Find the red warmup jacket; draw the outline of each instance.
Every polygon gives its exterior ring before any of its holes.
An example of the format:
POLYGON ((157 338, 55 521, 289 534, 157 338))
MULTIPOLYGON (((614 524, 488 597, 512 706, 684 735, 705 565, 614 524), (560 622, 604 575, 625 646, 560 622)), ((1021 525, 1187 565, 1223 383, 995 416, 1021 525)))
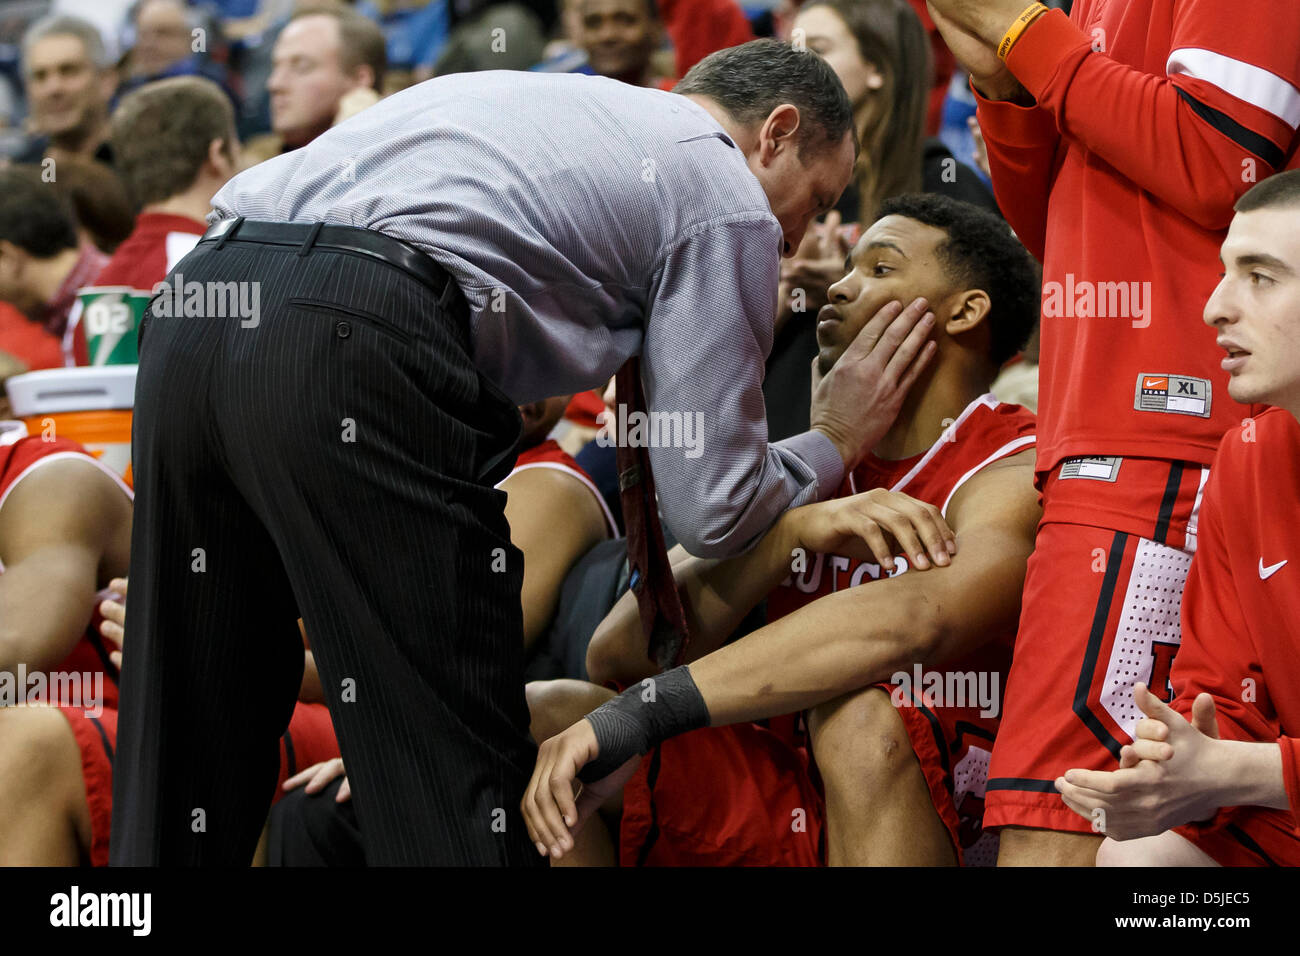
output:
POLYGON ((1037 467, 1047 472, 1065 456, 1120 455, 1211 463, 1220 436, 1254 411, 1229 398, 1214 333, 1200 318, 1222 271, 1217 257, 1238 197, 1293 158, 1300 107, 1300 2, 1282 0, 1076 0, 1071 16, 1049 11, 1029 27, 1009 54, 1007 66, 1038 102, 1030 109, 977 96, 997 200, 1012 227, 1045 267, 1037 467))

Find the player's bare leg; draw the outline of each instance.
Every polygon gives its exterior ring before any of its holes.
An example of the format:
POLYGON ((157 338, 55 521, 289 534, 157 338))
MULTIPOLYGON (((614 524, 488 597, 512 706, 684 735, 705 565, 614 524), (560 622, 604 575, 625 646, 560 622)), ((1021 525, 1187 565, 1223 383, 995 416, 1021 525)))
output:
MULTIPOLYGON (((527 683, 525 688, 530 714, 530 733, 538 744, 568 728, 615 695, 613 691, 591 683, 568 679, 527 683)), ((559 861, 553 861, 551 866, 573 866, 612 867, 617 865, 617 850, 614 836, 622 810, 621 792, 609 800, 590 818, 574 840, 574 848, 559 861)))
POLYGON ((1212 867, 1220 864, 1194 844, 1174 831, 1168 831, 1153 836, 1124 841, 1116 841, 1108 838, 1103 841, 1097 853, 1096 865, 1108 867, 1212 867))
POLYGON ((810 712, 809 723, 818 767, 825 785, 828 863, 832 866, 957 865, 957 857, 950 835, 933 806, 930 792, 902 720, 885 690, 869 687, 822 705, 810 712))
POLYGON ((45 866, 76 866, 84 861, 83 847, 91 846, 91 822, 82 775, 80 754, 68 722, 58 710, 46 707, 14 707, 0 709, 0 866, 36 865, 45 866))
POLYGON ((1095 865, 1097 852, 1102 840, 1101 836, 1096 835, 1007 826, 1000 831, 998 866, 1071 866, 1086 867, 1095 865))

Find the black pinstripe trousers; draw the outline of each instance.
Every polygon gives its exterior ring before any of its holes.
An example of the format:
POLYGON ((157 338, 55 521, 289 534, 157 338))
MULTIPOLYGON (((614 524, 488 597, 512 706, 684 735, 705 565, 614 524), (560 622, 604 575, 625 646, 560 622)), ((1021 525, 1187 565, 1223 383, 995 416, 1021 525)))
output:
POLYGON ((317 246, 308 252, 234 238, 223 245, 203 241, 168 277, 186 290, 234 282, 258 315, 206 301, 201 314, 169 315, 156 297, 142 324, 133 434, 135 509, 110 854, 113 865, 248 864, 266 817, 277 777, 278 740, 290 719, 304 668, 296 617, 305 623, 349 776, 369 864, 505 865, 542 862, 528 841, 518 806, 535 758, 523 688, 521 609, 522 555, 511 544, 497 482, 510 467, 521 424, 515 405, 475 369, 460 292, 443 304, 430 286, 385 262, 317 246))

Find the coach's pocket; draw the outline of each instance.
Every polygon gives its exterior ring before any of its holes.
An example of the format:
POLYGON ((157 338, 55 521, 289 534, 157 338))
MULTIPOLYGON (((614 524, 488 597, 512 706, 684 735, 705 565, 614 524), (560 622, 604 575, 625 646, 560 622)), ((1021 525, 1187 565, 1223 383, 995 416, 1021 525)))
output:
POLYGON ((374 313, 351 307, 341 306, 335 303, 305 298, 290 298, 289 305, 311 310, 331 312, 347 316, 370 326, 407 346, 415 344, 412 335, 388 320, 374 313))

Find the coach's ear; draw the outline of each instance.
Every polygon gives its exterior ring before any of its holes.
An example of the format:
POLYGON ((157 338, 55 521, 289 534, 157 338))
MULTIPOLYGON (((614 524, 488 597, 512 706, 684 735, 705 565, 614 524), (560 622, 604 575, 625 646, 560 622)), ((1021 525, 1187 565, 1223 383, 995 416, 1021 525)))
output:
POLYGON ((973 330, 983 323, 991 310, 991 300, 987 293, 982 290, 977 289, 966 291, 952 298, 947 305, 944 329, 948 336, 954 337, 973 330))

